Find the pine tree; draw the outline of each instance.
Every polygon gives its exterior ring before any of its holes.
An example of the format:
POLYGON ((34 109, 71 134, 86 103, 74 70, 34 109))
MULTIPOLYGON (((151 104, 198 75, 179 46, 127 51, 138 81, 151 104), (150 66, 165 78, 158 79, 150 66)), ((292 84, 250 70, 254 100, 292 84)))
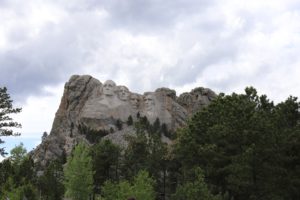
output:
POLYGON ((75 147, 71 157, 69 157, 66 166, 64 170, 65 177, 65 181, 64 183, 66 191, 65 196, 68 197, 72 198, 74 200, 87 200, 92 193, 93 187, 93 180, 92 161, 91 157, 89 154, 89 150, 88 148, 85 144, 81 143, 75 147))
POLYGON ((10 157, 11 162, 15 165, 20 165, 22 160, 24 159, 27 152, 26 148, 24 147, 23 143, 18 144, 20 145, 14 147, 10 152, 11 156, 10 157))
POLYGON ((26 155, 27 150, 23 147, 23 143, 11 150, 11 157, 3 162, 3 164, 0 170, 1 183, 0 186, 0 196, 4 198, 5 197, 12 199, 29 199, 36 200, 38 195, 36 188, 34 186, 36 178, 34 167, 34 163, 30 156, 26 155))
POLYGON ((42 138, 42 142, 46 140, 45 139, 48 137, 48 133, 46 131, 44 132, 43 133, 41 140, 42 138))
POLYGON ((158 131, 159 131, 159 130, 161 126, 159 118, 156 118, 156 119, 153 124, 152 127, 153 125, 153 131, 152 129, 153 133, 154 133, 158 131))
POLYGON ((204 174, 202 170, 198 167, 194 171, 195 180, 186 182, 185 184, 178 187, 176 193, 174 194, 172 199, 175 200, 221 200, 221 196, 213 195, 208 188, 208 187, 204 180, 204 174))
POLYGON ((93 146, 91 152, 92 152, 93 164, 93 168, 95 172, 94 177, 94 189, 95 193, 100 193, 100 188, 103 183, 108 180, 118 181, 119 177, 119 162, 121 154, 121 149, 110 141, 111 140, 102 140, 101 142, 93 146))
MULTIPOLYGON (((9 93, 8 95, 6 87, 2 87, 4 88, 0 88, 0 137, 3 136, 17 136, 21 134, 15 132, 10 128, 21 128, 21 124, 17 122, 13 121, 13 120, 10 116, 10 114, 13 114, 21 112, 21 108, 13 108, 12 102, 13 102, 10 98, 9 93)), ((7 154, 4 149, 5 148, 0 148, 0 155, 3 156, 7 154)), ((0 139, 0 144, 4 143, 4 141, 0 139)))
POLYGON ((166 124, 164 123, 163 123, 160 128, 160 132, 165 136, 171 139, 175 139, 176 136, 174 132, 172 135, 172 132, 168 130, 168 128, 166 124))
POLYGON ((300 199, 300 192, 296 188, 300 187, 300 181, 299 170, 295 165, 299 162, 300 120, 300 104, 296 98, 290 97, 286 101, 275 106, 272 102, 267 99, 266 95, 258 96, 256 90, 250 87, 245 89, 245 94, 219 95, 210 105, 194 115, 185 127, 177 132, 178 136, 175 149, 175 157, 181 166, 181 178, 183 182, 193 177, 188 173, 194 168, 199 166, 203 169, 206 176, 207 184, 215 188, 214 192, 223 194, 228 192, 229 198, 240 199, 300 199))
POLYGON ((133 124, 133 119, 131 115, 130 115, 127 120, 127 124, 128 126, 132 126, 133 124))
POLYGON ((135 176, 139 171, 143 169, 147 169, 148 165, 149 152, 149 148, 147 143, 147 139, 146 135, 141 133, 137 133, 137 136, 129 136, 126 138, 128 142, 128 146, 125 151, 124 156, 122 168, 123 175, 127 178, 129 178, 135 176))
POLYGON ((56 161, 51 161, 49 165, 45 170, 43 175, 38 178, 38 187, 43 198, 49 200, 57 200, 62 199, 64 193, 63 178, 63 169, 62 164, 63 163, 58 160, 54 160, 56 161))
POLYGON ((121 120, 119 119, 117 119, 116 122, 116 126, 118 130, 122 130, 123 125, 121 120))
POLYGON ((110 127, 109 131, 110 133, 114 133, 115 129, 114 131, 114 128, 110 127))
POLYGON ((124 180, 118 183, 114 183, 110 181, 105 182, 105 183, 102 188, 102 198, 100 199, 109 200, 125 200, 129 198, 134 198, 138 200, 140 199, 143 200, 154 200, 155 198, 155 193, 154 189, 155 181, 152 179, 147 171, 142 170, 138 172, 138 173, 134 178, 133 182, 130 184, 128 181, 124 180))

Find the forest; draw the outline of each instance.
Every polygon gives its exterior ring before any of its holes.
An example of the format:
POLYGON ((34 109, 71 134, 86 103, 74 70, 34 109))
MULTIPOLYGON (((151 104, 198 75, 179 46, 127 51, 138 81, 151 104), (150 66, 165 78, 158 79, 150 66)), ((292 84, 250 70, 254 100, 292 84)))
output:
MULTIPOLYGON (((94 135, 85 128, 82 134, 86 134, 89 142, 82 142, 77 145, 70 156, 51 161, 41 173, 40 168, 32 159, 22 144, 16 147, 10 152, 11 156, 0 163, 0 200, 39 200, 57 200, 66 198, 76 200, 125 200, 132 198, 139 200, 266 200, 296 200, 300 198, 300 103, 297 98, 291 96, 281 103, 276 104, 265 95, 259 95, 254 87, 247 87, 244 93, 240 94, 233 93, 226 95, 222 93, 206 107, 191 117, 185 125, 174 132, 170 132, 158 119, 151 125, 146 117, 138 116, 135 121, 130 115, 126 122, 118 122, 120 130, 123 125, 134 126, 135 134, 126 138, 128 145, 126 149, 117 146, 108 140, 104 140, 94 135), (172 139, 172 144, 166 144, 161 139, 162 135, 172 139)), ((5 89, 1 89, 0 114, 0 136, 11 135, 15 133, 5 131, 7 127, 19 126, 17 122, 6 123, 4 119, 12 120, 5 117, 10 113, 17 113, 21 110, 12 108, 12 103, 5 89)), ((5 153, 2 147, 1 154, 5 153)))

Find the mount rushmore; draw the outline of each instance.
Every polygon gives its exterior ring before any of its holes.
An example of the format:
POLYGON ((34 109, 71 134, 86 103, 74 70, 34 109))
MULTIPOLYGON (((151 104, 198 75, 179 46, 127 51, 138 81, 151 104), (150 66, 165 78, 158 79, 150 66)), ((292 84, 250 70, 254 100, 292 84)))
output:
POLYGON ((169 130, 174 132, 177 128, 184 125, 187 118, 207 105, 217 96, 213 91, 207 88, 199 87, 194 89, 190 92, 186 92, 177 97, 175 90, 167 88, 161 88, 157 89, 153 92, 145 92, 143 95, 131 92, 126 86, 118 85, 113 80, 108 80, 103 83, 96 79, 88 75, 73 75, 65 85, 64 92, 60 105, 56 113, 50 134, 46 137, 38 147, 31 153, 34 161, 40 163, 42 166, 46 164, 48 160, 56 158, 65 153, 69 154, 74 146, 80 141, 86 139, 84 135, 80 134, 80 126, 88 127, 89 130, 99 131, 100 135, 103 130, 110 133, 104 137, 120 145, 125 143, 124 135, 134 133, 134 128, 126 126, 126 121, 131 116, 135 121, 138 116, 145 117, 152 123, 157 119, 162 123, 166 125, 169 130), (124 124, 123 130, 118 130, 116 122, 124 124))

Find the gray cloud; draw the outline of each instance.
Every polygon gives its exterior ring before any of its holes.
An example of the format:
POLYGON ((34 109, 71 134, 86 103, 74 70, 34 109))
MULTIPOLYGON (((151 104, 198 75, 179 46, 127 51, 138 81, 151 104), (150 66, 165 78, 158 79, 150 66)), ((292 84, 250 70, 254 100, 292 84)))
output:
POLYGON ((176 23, 177 20, 182 17, 185 17, 194 13, 200 13, 208 8, 214 4, 215 0, 167 0, 163 1, 155 0, 142 0, 144 1, 136 0, 126 0, 122 1, 116 0, 96 0, 82 1, 78 0, 80 1, 75 1, 71 4, 65 6, 72 11, 89 11, 97 9, 104 9, 109 12, 110 16, 111 24, 114 28, 119 27, 125 27, 130 28, 130 31, 148 31, 146 32, 169 28, 176 23))
POLYGON ((149 0, 141 1, 137 0, 131 1, 123 1, 121 2, 116 0, 114 1, 105 1, 104 7, 112 14, 113 20, 113 25, 125 26, 123 25, 130 27, 131 30, 146 31, 152 32, 157 31, 157 29, 161 31, 172 27, 181 17, 185 17, 194 13, 200 13, 207 8, 212 5, 214 1, 202 0, 198 1, 188 0, 167 0, 162 3, 161 1, 153 1, 149 0))
MULTIPOLYGON (((213 1, 199 1, 195 2, 178 0, 179 1, 165 1, 163 4, 159 1, 119 1, 77 1, 67 4, 60 1, 60 6, 66 11, 69 17, 61 21, 57 24, 49 23, 44 26, 37 38, 29 39, 30 28, 15 26, 10 32, 7 39, 13 43, 18 43, 25 42, 26 44, 19 48, 5 52, 0 55, 1 68, 6 72, 0 75, 3 82, 8 85, 16 96, 23 96, 27 94, 41 92, 44 85, 49 85, 64 81, 73 73, 80 73, 85 70, 80 70, 91 62, 99 62, 96 71, 101 72, 110 76, 114 76, 119 68, 130 67, 130 64, 109 61, 105 61, 105 59, 122 59, 120 55, 115 58, 114 55, 96 55, 98 52, 106 54, 106 48, 109 48, 114 39, 109 35, 110 31, 121 29, 133 34, 141 34, 149 32, 160 32, 171 33, 180 19, 185 23, 189 16, 195 13, 207 12, 208 7, 211 6, 213 1), (108 12, 109 18, 99 22, 94 12, 98 9, 103 9, 108 12), (13 78, 9 79, 7 75, 17 71, 13 78), (95 58, 99 56, 104 56, 103 59, 95 58)), ((187 73, 181 73, 181 77, 173 76, 174 80, 167 77, 172 76, 172 71, 167 71, 161 70, 160 73, 164 74, 167 81, 175 82, 181 84, 187 81, 192 81, 198 73, 197 68, 207 62, 208 58, 202 58, 194 63, 184 58, 175 66, 187 73), (196 66, 194 70, 186 71, 185 69, 188 62, 196 66), (188 80, 184 80, 186 76, 191 76, 188 80)), ((212 23, 203 17, 197 25, 197 29, 204 29, 207 31, 212 32, 221 27, 220 22, 212 23)), ((141 62, 139 67, 135 67, 135 70, 143 70, 145 63, 141 62)), ((140 76, 136 77, 130 74, 134 82, 139 81, 140 76)), ((25 4, 21 9, 22 13, 28 13, 25 4)), ((5 5, 11 9, 15 8, 15 4, 5 5)), ((144 59, 150 59, 151 55, 146 55, 144 59)), ((152 83, 152 87, 159 86, 159 80, 156 85, 152 83)), ((140 87, 147 87, 147 81, 140 87)), ((193 44, 193 41, 186 40, 185 42, 193 44)), ((166 81, 161 81, 160 84, 166 83, 166 81)), ((193 37, 196 37, 195 32, 193 37)))
POLYGON ((8 51, 0 54, 0 59, 1 73, 0 75, 1 83, 7 85, 15 97, 19 100, 31 94, 36 94, 40 93, 45 85, 54 85, 63 81, 66 81, 70 75, 76 72, 81 72, 77 70, 83 67, 88 56, 88 55, 80 44, 78 44, 78 39, 76 38, 76 34, 72 35, 72 30, 61 32, 63 33, 55 34, 47 29, 47 33, 31 42, 19 48, 8 51))
POLYGON ((39 138, 43 130, 50 130, 54 114, 57 109, 62 93, 62 83, 66 82, 72 74, 89 74, 103 82, 108 79, 113 79, 118 85, 126 85, 132 91, 141 93, 154 90, 159 87, 170 87, 177 90, 178 94, 199 86, 208 87, 217 92, 242 92, 246 86, 255 86, 260 94, 267 94, 270 99, 279 102, 291 95, 299 96, 300 53, 300 4, 298 0, 252 0, 247 2, 227 0, 222 1, 208 0, 74 0, 70 1, 60 0, 30 0, 26 1, 12 0, 0 0, 0 87, 6 85, 14 100, 19 101, 23 110, 19 118, 23 126, 23 134, 39 138))
POLYGON ((45 1, 41 3, 34 0, 22 3, 15 1, 0 1, 1 9, 0 18, 0 85, 6 85, 18 100, 25 99, 30 95, 43 94, 45 86, 54 85, 67 81, 70 75, 88 73, 100 79, 114 79, 123 84, 127 84, 133 90, 141 92, 154 89, 158 87, 171 85, 175 87, 198 83, 219 91, 231 91, 251 84, 265 91, 272 90, 264 81, 269 81, 290 87, 293 94, 298 88, 295 73, 300 62, 298 56, 300 41, 299 30, 299 4, 295 1, 277 1, 273 4, 251 1, 247 7, 227 1, 221 3, 217 1, 205 0, 170 0, 162 1, 154 0, 134 1, 103 0, 45 1), (284 74, 289 77, 289 84, 283 83, 280 77, 280 73, 284 74), (276 67, 283 67, 287 70, 280 69, 276 71, 276 67), (1 47, 3 37, 5 42, 1 47))

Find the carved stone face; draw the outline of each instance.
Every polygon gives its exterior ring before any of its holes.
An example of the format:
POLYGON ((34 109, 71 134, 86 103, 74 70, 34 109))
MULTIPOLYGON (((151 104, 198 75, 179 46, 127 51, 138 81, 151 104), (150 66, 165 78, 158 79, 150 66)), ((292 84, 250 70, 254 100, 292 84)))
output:
POLYGON ((114 94, 115 89, 116 85, 115 82, 111 81, 113 80, 108 80, 104 83, 103 88, 103 94, 107 96, 113 96, 114 94))
POLYGON ((133 94, 130 96, 130 102, 133 108, 136 109, 139 107, 139 102, 140 100, 138 96, 139 95, 133 94))
POLYGON ((124 86, 120 86, 118 90, 118 95, 119 99, 121 99, 123 101, 127 101, 128 100, 129 92, 128 88, 127 88, 124 86))
POLYGON ((155 99, 154 95, 150 94, 147 94, 144 99, 145 105, 146 110, 148 111, 152 111, 154 109, 155 103, 155 99))

